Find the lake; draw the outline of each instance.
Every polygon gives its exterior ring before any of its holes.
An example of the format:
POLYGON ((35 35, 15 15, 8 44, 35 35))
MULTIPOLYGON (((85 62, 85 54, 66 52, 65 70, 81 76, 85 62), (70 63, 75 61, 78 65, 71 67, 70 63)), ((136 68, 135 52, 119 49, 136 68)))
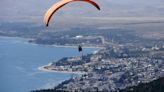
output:
MULTIPOLYGON (((35 45, 27 42, 27 39, 20 38, 14 37, 0 37, 0 74, 1 72, 0 79, 0 88, 1 92, 29 92, 32 90, 43 88, 51 88, 63 81, 70 78, 73 74, 56 73, 52 72, 45 72, 38 70, 38 67, 45 65, 49 63, 54 62, 63 57, 78 56, 80 56, 80 54, 77 49, 78 48, 66 48, 50 46, 40 45, 35 45)), ((94 51, 98 50, 98 48, 85 48, 83 53, 86 54, 91 53, 94 51)))

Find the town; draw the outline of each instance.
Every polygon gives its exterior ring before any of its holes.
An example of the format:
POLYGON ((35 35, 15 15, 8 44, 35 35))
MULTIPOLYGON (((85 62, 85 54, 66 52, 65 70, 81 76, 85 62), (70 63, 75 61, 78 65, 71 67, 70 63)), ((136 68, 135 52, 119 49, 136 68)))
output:
POLYGON ((71 92, 77 92, 75 91, 82 92, 89 92, 89 91, 93 92, 97 91, 104 92, 116 91, 120 89, 123 89, 130 86, 135 86, 141 83, 147 83, 157 79, 161 77, 164 77, 164 47, 141 48, 127 47, 122 46, 122 47, 113 48, 111 47, 104 49, 103 49, 98 52, 90 54, 85 56, 79 57, 74 57, 64 58, 47 66, 43 67, 48 70, 59 71, 65 71, 75 73, 79 72, 83 75, 79 77, 73 77, 66 83, 64 82, 60 84, 61 85, 56 87, 57 90, 63 90, 71 92))

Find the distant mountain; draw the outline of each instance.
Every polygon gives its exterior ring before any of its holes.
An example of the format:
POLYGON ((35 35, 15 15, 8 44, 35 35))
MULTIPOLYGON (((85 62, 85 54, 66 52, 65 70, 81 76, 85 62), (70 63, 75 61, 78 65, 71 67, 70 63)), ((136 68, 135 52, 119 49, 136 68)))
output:
MULTIPOLYGON (((83 17, 91 17, 89 16, 96 17, 103 17, 101 16, 110 17, 127 17, 131 16, 135 17, 148 16, 153 16, 164 17, 164 4, 163 0, 93 0, 96 1, 101 7, 101 11, 97 11, 94 7, 89 5, 90 4, 76 3, 71 3, 61 9, 56 15, 57 16, 78 17, 76 16, 83 17)), ((43 15, 48 8, 53 4, 59 0, 52 0, 13 0, 2 0, 0 4, 0 19, 7 19, 5 20, 12 19, 16 19, 33 18, 34 16, 34 19, 39 18, 40 21, 43 17, 43 15)))

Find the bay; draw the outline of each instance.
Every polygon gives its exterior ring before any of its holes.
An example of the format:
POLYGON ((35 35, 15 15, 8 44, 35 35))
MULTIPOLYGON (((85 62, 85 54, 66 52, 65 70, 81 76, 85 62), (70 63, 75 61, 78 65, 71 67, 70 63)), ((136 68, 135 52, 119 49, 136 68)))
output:
MULTIPOLYGON (((27 39, 20 38, 14 37, 0 37, 0 88, 1 92, 29 92, 32 90, 46 88, 51 88, 63 81, 70 78, 73 75, 71 74, 62 73, 46 72, 38 70, 38 67, 45 65, 49 63, 54 62, 64 57, 76 56, 80 56, 80 54, 77 50, 77 48, 66 48, 50 46, 40 45, 35 45, 27 42, 27 39)), ((93 53, 91 52, 98 50, 98 48, 85 48, 83 54, 93 53)))

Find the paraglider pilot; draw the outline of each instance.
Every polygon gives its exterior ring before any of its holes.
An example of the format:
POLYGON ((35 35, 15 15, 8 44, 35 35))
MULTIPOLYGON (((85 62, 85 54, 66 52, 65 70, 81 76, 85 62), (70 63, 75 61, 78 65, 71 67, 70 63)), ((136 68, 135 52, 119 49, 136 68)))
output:
POLYGON ((78 51, 81 52, 82 50, 82 46, 80 44, 78 47, 78 51))
POLYGON ((81 54, 81 59, 83 55, 82 50, 83 52, 83 50, 81 45, 78 46, 78 51, 81 52, 82 56, 81 54))

